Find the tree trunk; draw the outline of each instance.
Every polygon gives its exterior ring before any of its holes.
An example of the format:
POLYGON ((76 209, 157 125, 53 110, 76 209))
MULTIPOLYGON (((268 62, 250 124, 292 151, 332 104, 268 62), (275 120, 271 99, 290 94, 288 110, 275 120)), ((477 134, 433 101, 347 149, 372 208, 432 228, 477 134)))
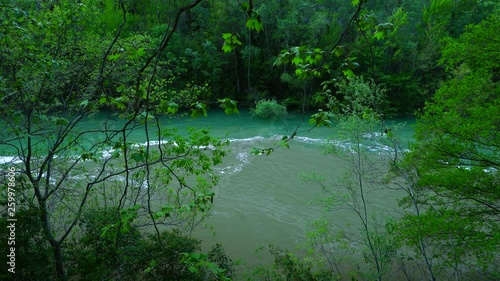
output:
POLYGON ((54 256, 56 263, 56 269, 59 280, 67 280, 67 277, 65 273, 64 267, 64 263, 62 254, 62 250, 61 243, 57 242, 53 245, 54 256))
POLYGON ((248 89, 249 94, 251 91, 251 77, 250 79, 251 71, 251 51, 252 53, 251 46, 251 31, 252 30, 248 29, 248 45, 247 43, 248 49, 248 67, 247 71, 248 89))
POLYGON ((240 86, 238 72, 238 66, 236 52, 234 54, 235 70, 236 81, 237 89, 237 93, 240 93, 240 86))

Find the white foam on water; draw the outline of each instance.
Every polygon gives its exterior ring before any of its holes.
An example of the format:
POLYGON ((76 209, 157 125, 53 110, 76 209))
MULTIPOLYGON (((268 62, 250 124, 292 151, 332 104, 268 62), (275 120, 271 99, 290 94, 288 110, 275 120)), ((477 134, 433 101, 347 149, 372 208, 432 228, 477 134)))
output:
MULTIPOLYGON (((170 144, 174 146, 178 146, 177 142, 164 140, 158 141, 154 140, 156 141, 149 141, 149 145, 152 146, 156 146, 166 144, 170 144)), ((100 151, 101 154, 103 159, 111 158, 112 154, 117 150, 112 148, 111 148, 100 151)), ((147 147, 148 142, 144 142, 142 143, 136 143, 131 145, 132 147, 137 148, 147 147)), ((92 161, 89 159, 85 161, 92 161)), ((198 147, 201 148, 206 148, 204 147, 198 147)))
MULTIPOLYGON (((152 146, 156 146, 169 144, 176 147, 179 145, 174 141, 166 140, 159 140, 161 141, 156 140, 154 141, 149 141, 149 145, 152 146)), ((137 143, 132 145, 132 147, 146 147, 148 144, 148 142, 144 142, 142 143, 137 143)))
POLYGON ((307 143, 319 143, 321 144, 330 142, 326 139, 316 138, 312 138, 300 136, 297 136, 293 138, 300 142, 307 143))
POLYGON ((370 133, 366 133, 362 135, 365 138, 370 139, 379 138, 383 136, 385 136, 385 134, 380 132, 368 132, 370 133))
MULTIPOLYGON (((150 146, 169 145, 176 147, 180 146, 179 145, 178 143, 174 141, 162 140, 160 141, 149 141, 149 144, 150 146)), ((139 148, 147 147, 148 143, 148 142, 144 142, 144 143, 133 144, 132 147, 139 148)), ((206 149, 213 150, 216 148, 212 145, 205 146, 201 145, 200 146, 196 146, 196 148, 201 149, 206 149)))
POLYGON ((248 152, 239 152, 237 155, 237 159, 246 164, 249 163, 249 158, 248 160, 249 154, 248 152))
POLYGON ((22 163, 21 159, 17 158, 19 157, 11 156, 0 156, 0 164, 17 164, 22 163))
POLYGON ((228 166, 215 169, 219 171, 219 173, 224 174, 230 175, 234 174, 243 170, 244 166, 250 163, 249 157, 251 153, 244 151, 237 153, 236 158, 241 162, 236 165, 232 166, 228 166))
POLYGON ((144 180, 141 185, 141 189, 147 190, 149 187, 147 180, 144 180))
MULTIPOLYGON (((115 150, 116 149, 108 149, 101 152, 102 153, 102 157, 105 159, 109 158, 115 150)), ((91 159, 86 160, 88 161, 91 159)))
POLYGON ((227 139, 231 142, 252 142, 265 140, 265 137, 261 136, 253 136, 255 137, 245 138, 233 138, 227 139))

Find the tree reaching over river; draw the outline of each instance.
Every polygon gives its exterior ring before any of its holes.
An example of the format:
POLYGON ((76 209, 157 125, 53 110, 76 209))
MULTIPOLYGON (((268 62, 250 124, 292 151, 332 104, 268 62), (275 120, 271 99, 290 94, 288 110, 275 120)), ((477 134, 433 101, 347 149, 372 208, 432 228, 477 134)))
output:
POLYGON ((420 202, 424 207, 424 212, 419 215, 408 215, 401 221, 400 230, 406 241, 414 240, 416 236, 425 237, 430 244, 433 253, 440 256, 436 261, 450 270, 456 280, 485 279, 498 279, 500 275, 497 267, 500 249, 499 223, 500 215, 500 81, 499 77, 500 57, 500 43, 497 39, 500 26, 500 19, 498 11, 487 19, 476 25, 469 26, 460 38, 447 40, 443 50, 442 63, 449 71, 450 79, 442 84, 432 100, 428 102, 419 116, 416 131, 416 141, 406 159, 417 178, 416 187, 419 193, 425 192, 425 198, 420 198, 420 202))
MULTIPOLYGON (((126 2, 118 2, 121 20, 113 32, 101 37, 90 30, 88 19, 96 15, 87 5, 70 1, 13 3, 6 5, 1 17, 3 23, 0 29, 1 66, 0 95, 3 126, 0 130, 2 154, 9 153, 16 157, 9 164, 17 170, 16 194, 18 201, 17 212, 33 216, 33 231, 37 232, 41 249, 51 249, 53 254, 48 264, 54 265, 54 273, 41 277, 35 269, 43 264, 26 264, 26 268, 17 268, 17 276, 20 280, 30 272, 36 272, 28 278, 69 280, 68 272, 79 274, 74 268, 85 263, 65 252, 69 243, 82 242, 74 237, 84 239, 89 224, 82 223, 85 214, 96 210, 95 216, 109 218, 95 230, 106 242, 108 247, 119 246, 121 241, 140 226, 153 228, 156 248, 168 247, 166 240, 172 237, 161 233, 175 227, 180 231, 192 229, 207 213, 215 195, 212 189, 219 179, 213 172, 213 166, 219 164, 225 155, 226 142, 211 137, 207 130, 191 131, 188 137, 180 136, 160 122, 158 115, 173 115, 179 110, 178 95, 170 96, 156 87, 159 57, 176 31, 182 16, 202 1, 185 2, 164 28, 162 37, 154 41, 144 36, 122 38, 122 29, 128 24, 126 2), (92 116, 105 108, 110 108, 105 121, 89 129, 82 124, 92 120, 92 116), (134 144, 132 133, 140 132, 145 136, 146 144, 134 144), (113 210, 110 216, 100 212, 102 204, 105 211, 113 210)), ((217 271, 217 267, 203 256, 185 256, 184 265, 192 271, 207 267, 215 276, 224 277, 224 270, 217 271)), ((206 115, 206 107, 199 96, 190 104, 192 116, 206 115)), ((234 101, 228 99, 221 101, 232 113, 236 110, 234 101)), ((37 250, 18 244, 17 248, 26 250, 25 256, 29 261, 29 252, 37 250)), ((159 260, 151 259, 148 272, 154 272, 159 260)), ((111 270, 112 275, 120 276, 123 264, 111 270)))

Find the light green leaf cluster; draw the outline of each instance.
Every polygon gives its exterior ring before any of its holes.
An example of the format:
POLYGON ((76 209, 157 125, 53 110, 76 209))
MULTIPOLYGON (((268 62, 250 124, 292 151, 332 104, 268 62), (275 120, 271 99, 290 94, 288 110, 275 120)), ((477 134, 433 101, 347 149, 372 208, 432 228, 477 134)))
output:
POLYGON ((223 110, 224 108, 225 113, 229 115, 232 114, 239 114, 239 111, 237 107, 237 102, 228 98, 224 98, 226 99, 219 99, 218 101, 220 104, 220 106, 223 110))
POLYGON ((238 39, 239 35, 238 34, 228 33, 223 33, 222 36, 223 40, 224 38, 224 43, 222 47, 222 49, 224 52, 225 53, 229 53, 235 50, 237 47, 242 45, 242 42, 238 39))
POLYGON ((249 18, 246 23, 246 27, 251 30, 255 30, 255 31, 259 32, 264 29, 263 23, 260 19, 256 18, 249 18))
POLYGON ((323 111, 321 108, 318 112, 312 115, 309 121, 309 124, 321 127, 321 126, 330 127, 335 116, 332 112, 328 111, 323 111))

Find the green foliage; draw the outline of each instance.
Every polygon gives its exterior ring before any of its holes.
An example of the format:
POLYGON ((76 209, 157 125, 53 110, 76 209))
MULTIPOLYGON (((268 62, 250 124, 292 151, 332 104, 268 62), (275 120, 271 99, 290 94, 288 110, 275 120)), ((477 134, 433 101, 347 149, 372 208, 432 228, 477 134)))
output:
MULTIPOLYGON (((416 244, 426 233, 448 268, 457 263, 487 273, 492 272, 486 260, 497 258, 498 237, 490 233, 498 231, 498 118, 499 47, 497 37, 500 20, 496 1, 457 0, 405 1, 316 1, 302 0, 231 3, 226 1, 204 1, 180 16, 179 24, 172 22, 176 14, 188 1, 133 0, 31 1, 6 0, 1 3, 0 23, 0 107, 2 123, 0 142, 2 151, 14 151, 22 161, 21 196, 30 209, 18 213, 26 234, 18 234, 20 279, 54 279, 54 250, 59 243, 71 248, 71 256, 64 252, 68 272, 79 274, 86 280, 115 279, 161 279, 162 269, 181 280, 229 277, 229 262, 219 250, 218 269, 210 255, 196 254, 198 243, 175 233, 165 234, 164 240, 176 242, 161 251, 163 257, 143 254, 141 246, 153 251, 162 247, 160 239, 139 236, 136 224, 154 221, 168 225, 186 223, 188 229, 205 216, 215 198, 212 188, 218 181, 211 168, 223 159, 225 143, 210 137, 206 131, 191 132, 190 137, 181 137, 161 125, 160 117, 177 115, 184 108, 194 117, 208 115, 209 106, 216 101, 227 114, 238 113, 237 102, 261 100, 252 112, 264 118, 281 118, 287 109, 273 100, 262 100, 271 96, 303 110, 311 105, 324 109, 311 116, 311 125, 330 126, 335 118, 356 115, 339 127, 353 131, 386 115, 387 107, 400 112, 411 112, 428 101, 417 129, 418 142, 408 161, 418 166, 418 192, 427 194, 422 203, 428 208, 422 223, 418 217, 406 216, 401 223, 401 241, 416 244), (103 109, 110 110, 124 119, 126 126, 113 127, 114 116, 109 118, 104 126, 82 132, 77 129, 82 119, 103 109), (94 221, 85 211, 89 202, 117 206, 115 211, 98 212, 94 221), (144 187, 158 195, 157 205, 138 204, 130 198, 146 198, 144 187), (140 128, 148 138, 148 146, 133 144, 130 139, 140 128), (452 79, 442 83, 446 67, 452 79), (69 233, 75 222, 80 233, 69 233), (477 264, 470 263, 466 252, 470 252, 477 264), (142 257, 140 264, 132 261, 135 254, 142 257), (65 237, 74 237, 72 249, 65 237), (157 137, 159 145, 150 145, 152 139, 157 137), (426 100, 439 88, 433 100, 426 100), (250 89, 245 96, 239 88, 250 89), (423 230, 415 232, 415 222, 423 230), (96 263, 99 272, 91 271, 96 263), (90 246, 80 244, 79 237, 90 246)), ((308 263, 275 250, 282 278, 316 278, 308 263)), ((390 252, 377 233, 370 232, 378 249, 390 252)), ((281 138, 276 147, 287 147, 294 134, 281 138)), ((270 154, 275 148, 253 150, 255 154, 270 154)))
POLYGON ((405 233, 409 234, 408 226, 414 221, 418 221, 422 230, 409 235, 407 239, 414 239, 419 236, 429 237, 435 250, 441 257, 439 261, 449 267, 454 266, 456 275, 467 274, 477 271, 487 276, 498 274, 498 270, 490 265, 489 259, 498 260, 499 239, 497 235, 500 198, 498 187, 500 163, 500 140, 497 133, 500 113, 500 86, 498 80, 494 78, 499 62, 493 58, 497 52, 497 42, 490 40, 484 41, 479 38, 488 38, 498 23, 494 16, 475 26, 471 26, 463 36, 455 41, 449 41, 443 51, 443 62, 450 67, 455 76, 441 85, 431 102, 427 103, 417 122, 416 133, 416 142, 406 161, 415 166, 418 174, 417 186, 420 192, 425 192, 425 213, 418 217, 409 215, 402 222, 405 233), (469 269, 462 273, 456 269, 457 265, 464 266, 469 269), (458 52, 464 56, 457 60, 450 55, 458 52), (478 64, 480 57, 493 60, 478 64), (478 45, 478 40, 487 43, 478 45))
MULTIPOLYGON (((351 263, 355 263, 355 259, 356 251, 353 249, 345 230, 338 230, 336 226, 332 225, 331 221, 324 216, 308 225, 306 236, 306 242, 300 247, 307 251, 307 259, 314 263, 316 268, 321 269, 328 268, 331 272, 332 280, 342 280, 343 276, 351 275, 353 274, 344 269, 343 265, 351 263)), ((330 197, 321 199, 325 210, 331 210, 339 201, 335 198, 330 197)), ((325 179, 315 174, 304 175, 305 180, 312 181, 323 184, 325 179)))
POLYGON ((330 110, 327 111, 321 110, 311 116, 309 123, 321 126, 330 126, 335 115, 339 118, 353 116, 368 120, 378 120, 384 116, 385 111, 384 100, 385 90, 376 84, 373 80, 367 81, 361 76, 357 77, 340 80, 341 81, 333 80, 323 82, 323 88, 321 92, 315 94, 313 98, 316 104, 322 104, 330 110))
MULTIPOLYGON (((319 64, 321 63, 325 52, 319 48, 309 48, 305 46, 298 47, 293 47, 288 50, 282 50, 280 54, 274 63, 274 66, 279 66, 283 64, 291 64, 296 68, 295 71, 296 76, 303 79, 320 76, 321 74, 321 69, 318 69, 319 64)), ((323 70, 329 71, 327 65, 323 65, 323 70)))
MULTIPOLYGON (((226 276, 226 272, 225 269, 220 268, 214 263, 208 260, 208 256, 204 254, 196 253, 183 253, 182 259, 181 261, 188 267, 188 271, 194 274, 199 275, 214 276, 213 280, 225 280, 223 281, 232 280, 226 276)), ((210 279, 208 278, 202 278, 205 279, 210 279)))
POLYGON ((237 108, 237 102, 232 100, 228 98, 224 98, 226 99, 221 99, 218 101, 220 104, 220 106, 223 110, 224 108, 225 113, 229 115, 230 114, 239 114, 239 112, 237 108))
POLYGON ((126 256, 138 250, 138 243, 142 239, 136 227, 128 225, 127 231, 122 231, 122 226, 120 223, 120 213, 112 209, 97 209, 85 213, 79 223, 82 233, 67 244, 67 256, 71 257, 70 276, 78 274, 84 280, 100 280, 112 276, 122 276, 123 280, 133 280, 133 277, 136 273, 133 268, 133 260, 127 258, 126 256))
POLYGON ((356 77, 341 81, 336 85, 338 88, 337 94, 340 100, 339 104, 333 104, 334 108, 338 108, 339 112, 346 115, 353 115, 361 117, 365 119, 378 119, 379 115, 383 113, 383 107, 385 90, 379 86, 372 80, 367 81, 362 77, 356 77))
POLYGON ((79 100, 76 89, 86 88, 85 83, 92 75, 92 64, 97 61, 98 51, 93 41, 94 37, 79 29, 78 24, 87 16, 88 12, 85 5, 65 3, 51 11, 43 9, 31 14, 21 8, 14 6, 7 6, 2 12, 0 19, 3 23, 0 28, 1 62, 0 97, 2 101, 2 111, 8 112, 13 110, 7 108, 7 104, 22 102, 26 106, 33 104, 38 104, 41 110, 40 115, 48 111, 52 113, 63 112, 68 108, 68 104, 79 100), (13 99, 14 95, 18 99, 13 99))
POLYGON ((15 218, 18 220, 15 223, 15 244, 8 244, 11 229, 7 227, 11 224, 5 217, 0 218, 0 235, 5 244, 2 259, 4 265, 10 262, 8 255, 11 247, 15 247, 15 275, 7 271, 7 266, 4 266, 0 275, 0 279, 5 280, 28 280, 35 276, 44 280, 55 280, 54 264, 53 259, 53 252, 49 244, 45 239, 42 226, 39 219, 40 213, 35 210, 31 210, 21 209, 18 203, 16 210, 15 218))
MULTIPOLYGON (((356 230, 348 226, 337 226, 333 220, 320 220, 313 225, 313 231, 309 232, 307 244, 310 256, 319 263, 332 268, 336 276, 340 279, 349 275, 359 277, 363 279, 381 280, 386 276, 392 275, 393 268, 392 264, 398 249, 397 245, 393 243, 393 236, 383 228, 383 223, 375 218, 382 212, 374 212, 369 194, 380 188, 387 160, 382 157, 373 155, 373 143, 383 143, 385 136, 377 133, 383 126, 380 108, 383 92, 373 81, 365 82, 362 76, 337 82, 325 83, 324 94, 334 106, 337 135, 335 139, 340 141, 342 145, 337 142, 327 145, 327 153, 335 155, 344 161, 346 169, 344 176, 336 178, 332 183, 325 182, 323 177, 313 174, 305 179, 319 184, 325 192, 325 196, 321 202, 327 214, 343 209, 347 209, 357 217, 356 230), (370 265, 366 269, 347 272, 343 269, 343 265, 349 262, 370 265), (363 258, 363 262, 356 261, 357 254, 351 253, 343 260, 345 255, 350 251, 350 243, 359 243, 364 246, 356 248, 363 258), (339 96, 332 96, 333 86, 339 96), (339 227, 344 228, 340 233, 339 227)), ((319 119, 319 113, 312 116, 319 119)), ((318 123, 313 118, 312 123, 318 123)))
POLYGON ((318 112, 312 115, 309 121, 309 124, 314 125, 321 127, 322 126, 329 127, 332 125, 332 121, 335 117, 334 114, 328 111, 324 111, 320 109, 318 112))
POLYGON ((116 224, 122 227, 123 216, 113 209, 97 209, 85 213, 79 225, 83 232, 68 244, 68 255, 72 263, 70 275, 78 275, 81 280, 101 280, 105 279, 118 280, 203 280, 230 280, 228 277, 232 271, 232 262, 228 259, 220 245, 216 245, 208 254, 200 254, 200 241, 183 235, 175 231, 165 231, 158 235, 150 235, 144 236, 140 235, 137 227, 131 225, 127 232, 118 231, 118 227, 110 229, 103 236, 100 230, 116 224))
POLYGON ((242 42, 237 38, 240 36, 230 33, 223 33, 222 38, 224 39, 224 43, 222 47, 222 49, 225 53, 229 53, 235 50, 237 47, 242 45, 242 42))
POLYGON ((274 99, 272 100, 261 100, 257 102, 255 109, 251 110, 252 115, 255 116, 266 119, 275 119, 283 117, 287 115, 287 111, 285 106, 280 104, 275 100, 274 99))
POLYGON ((203 255, 200 253, 194 253, 200 250, 200 241, 195 239, 180 235, 179 233, 166 231, 162 233, 160 237, 154 235, 150 235, 147 240, 141 243, 141 252, 135 257, 145 265, 149 265, 149 267, 143 266, 145 280, 195 280, 203 280, 202 275, 198 272, 194 272, 186 268, 184 260, 185 253, 191 253, 194 255, 203 255))
POLYGON ((448 69, 452 69, 464 64, 472 69, 477 70, 481 69, 490 72, 499 79, 500 75, 498 69, 500 62, 500 43, 490 39, 495 37, 500 26, 500 15, 495 13, 487 19, 478 24, 467 27, 465 32, 461 37, 456 40, 449 38, 445 39, 445 46, 442 55, 441 63, 445 65, 448 69), (471 53, 471 47, 475 49, 471 53))
MULTIPOLYGON (((203 81, 188 83, 180 78, 186 70, 187 60, 162 51, 172 36, 152 36, 152 32, 122 32, 127 20, 142 12, 143 6, 122 2, 102 1, 102 7, 93 1, 78 3, 67 1, 46 2, 38 4, 11 1, 0 15, 0 60, 0 94, 2 115, 1 144, 2 155, 7 152, 25 160, 18 165, 23 174, 19 183, 19 198, 29 199, 28 209, 40 213, 32 217, 43 230, 40 239, 32 231, 34 241, 40 244, 40 254, 45 255, 46 244, 53 253, 43 261, 34 259, 31 268, 39 270, 41 274, 29 274, 47 280, 68 278, 68 274, 80 274, 85 280, 120 279, 117 275, 136 280, 137 274, 151 265, 151 261, 134 268, 123 253, 135 251, 133 239, 142 240, 135 223, 175 225, 180 229, 191 229, 204 218, 212 203, 215 193, 210 189, 219 181, 211 167, 220 163, 225 155, 224 147, 227 143, 210 137, 207 130, 197 131, 191 130, 189 137, 179 137, 169 128, 163 126, 157 116, 164 114, 176 114, 180 107, 191 108, 193 116, 208 114, 206 103, 212 100, 212 87, 203 81), (105 123, 88 130, 82 125, 82 121, 103 108, 111 110, 105 123), (101 21, 117 23, 110 31, 95 30, 94 21, 101 8, 106 12, 101 21), (114 206, 113 211, 96 215, 95 222, 87 217, 86 211, 94 205, 114 206), (128 136, 138 130, 143 130, 148 145, 135 144, 128 136), (51 277, 46 269, 38 269, 39 264, 51 265, 51 277), (66 257, 68 251, 78 257, 78 261, 66 257), (80 244, 79 239, 94 247, 80 244)), ((224 104, 233 112, 237 112, 236 102, 224 99, 224 104)), ((207 72, 202 78, 215 77, 215 72, 207 72)), ((217 52, 207 42, 203 48, 217 52)), ((174 32, 163 25, 163 32, 174 32)))
POLYGON ((216 264, 219 269, 223 270, 223 272, 219 270, 219 274, 222 273, 224 274, 224 277, 228 278, 232 277, 235 270, 234 266, 238 264, 234 262, 227 256, 225 251, 221 244, 217 243, 216 243, 207 254, 207 259, 214 264, 216 264))
POLYGON ((274 258, 273 268, 260 267, 256 268, 246 280, 259 280, 288 281, 322 281, 333 280, 334 277, 332 273, 322 269, 317 269, 313 263, 298 257, 286 250, 271 245, 267 248, 274 258))
POLYGON ((248 19, 246 23, 246 27, 251 30, 256 30, 254 31, 260 32, 264 27, 263 23, 260 19, 260 17, 256 18, 252 18, 248 19))

